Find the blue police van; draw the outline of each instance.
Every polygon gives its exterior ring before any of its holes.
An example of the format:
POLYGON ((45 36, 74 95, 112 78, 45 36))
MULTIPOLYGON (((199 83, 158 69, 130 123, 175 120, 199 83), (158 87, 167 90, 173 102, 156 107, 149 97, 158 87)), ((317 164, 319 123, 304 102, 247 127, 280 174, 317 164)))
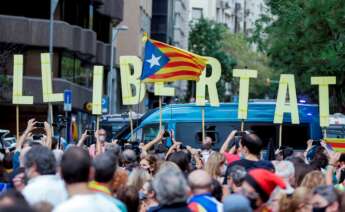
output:
MULTIPOLYGON (((202 129, 202 107, 192 104, 173 104, 163 107, 162 112, 163 127, 167 130, 174 130, 176 139, 187 145, 197 148, 201 147, 202 129)), ((322 135, 319 123, 319 114, 318 105, 312 104, 298 104, 300 123, 299 125, 291 124, 291 118, 290 114, 284 114, 282 133, 282 144, 290 146, 296 149, 305 149, 307 139, 320 139, 322 135)), ((214 142, 213 148, 219 149, 230 132, 234 129, 240 130, 241 120, 237 120, 238 108, 238 103, 221 103, 219 107, 212 107, 209 105, 204 106, 205 114, 205 129, 206 135, 211 137, 214 142)), ((244 129, 253 131, 263 140, 266 145, 270 142, 274 145, 278 147, 279 131, 279 124, 273 124, 276 102, 248 102, 248 118, 245 120, 244 129)), ((159 130, 160 111, 156 109, 147 113, 141 121, 138 127, 134 131, 133 136, 130 140, 131 135, 126 136, 127 140, 137 141, 146 143, 155 138, 159 130)), ((171 145, 170 139, 167 139, 167 146, 171 145)))

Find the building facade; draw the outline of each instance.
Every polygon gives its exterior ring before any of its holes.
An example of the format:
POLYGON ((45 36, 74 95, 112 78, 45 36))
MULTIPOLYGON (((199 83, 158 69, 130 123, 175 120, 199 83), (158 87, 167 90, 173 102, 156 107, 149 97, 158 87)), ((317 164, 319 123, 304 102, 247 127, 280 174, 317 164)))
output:
MULTIPOLYGON (((152 38, 172 45, 184 49, 188 50, 189 21, 190 5, 189 7, 190 0, 153 0, 152 7, 151 37, 152 38)), ((169 85, 176 88, 176 94, 177 98, 182 98, 186 95, 187 87, 187 81, 178 81, 169 85)), ((158 99, 154 96, 152 92, 153 88, 149 88, 150 108, 152 105, 157 106, 158 99)), ((173 99, 167 98, 167 103, 173 99)))
MULTIPOLYGON (((84 104, 92 100, 92 71, 94 65, 103 65, 105 69, 105 79, 110 62, 110 39, 111 27, 119 24, 123 18, 123 8, 124 0, 95 0, 91 1, 81 0, 60 0, 54 13, 53 66, 53 86, 54 92, 62 92, 66 89, 72 90, 73 112, 79 123, 86 123, 92 116, 84 110, 84 104)), ((34 106, 20 106, 20 129, 24 128, 29 118, 35 118, 40 121, 47 120, 47 104, 43 103, 42 98, 41 68, 40 53, 48 52, 49 46, 49 33, 50 1, 46 0, 27 1, 14 0, 1 2, 0 9, 0 110, 3 115, 0 121, 0 127, 15 131, 15 107, 12 103, 12 88, 13 54, 24 54, 24 71, 23 86, 24 95, 34 95, 34 106)), ((63 114, 63 103, 58 103, 53 106, 54 115, 63 114)))
MULTIPOLYGON (((116 43, 116 62, 118 67, 119 61, 119 57, 129 55, 133 56, 137 56, 143 59, 144 47, 144 43, 142 40, 144 32, 150 34, 151 30, 152 6, 152 0, 137 0, 133 1, 124 1, 124 15, 123 20, 119 25, 127 26, 128 30, 121 32, 119 32, 116 43)), ((128 111, 128 107, 122 106, 121 94, 121 89, 116 89, 117 93, 116 94, 118 101, 116 101, 114 105, 117 105, 117 110, 113 110, 119 113, 128 111)), ((138 107, 135 107, 136 112, 140 112, 141 113, 145 111, 145 104, 141 103, 138 107)), ((117 87, 120 88, 120 76, 118 73, 117 82, 117 87)), ((119 73, 119 71, 116 72, 119 73)))
POLYGON ((216 21, 216 22, 224 24, 232 32, 236 33, 240 32, 248 35, 252 33, 255 28, 255 23, 260 17, 260 15, 267 12, 264 0, 207 0, 203 1, 195 0, 191 0, 190 9, 191 9, 190 20, 195 20, 203 18, 216 21))

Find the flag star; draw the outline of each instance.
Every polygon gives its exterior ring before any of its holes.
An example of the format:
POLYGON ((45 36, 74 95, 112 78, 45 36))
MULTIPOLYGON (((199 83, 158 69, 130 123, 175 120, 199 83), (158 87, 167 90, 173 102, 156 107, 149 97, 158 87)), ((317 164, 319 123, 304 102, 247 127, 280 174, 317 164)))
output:
POLYGON ((157 57, 153 54, 152 55, 151 59, 146 60, 149 64, 150 62, 150 68, 151 68, 156 65, 159 66, 160 66, 159 59, 160 61, 161 56, 157 57))

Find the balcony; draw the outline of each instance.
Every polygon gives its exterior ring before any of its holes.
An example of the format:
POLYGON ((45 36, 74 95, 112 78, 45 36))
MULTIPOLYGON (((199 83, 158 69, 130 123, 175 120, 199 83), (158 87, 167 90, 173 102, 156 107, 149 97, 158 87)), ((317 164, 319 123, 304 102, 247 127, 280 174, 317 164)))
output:
MULTIPOLYGON (((72 90, 72 100, 73 108, 82 109, 85 102, 89 102, 92 101, 92 89, 81 86, 61 78, 53 78, 53 89, 55 93, 63 93, 66 88, 72 90)), ((43 104, 42 91, 42 84, 41 77, 23 76, 23 95, 27 95, 34 96, 34 104, 38 105, 43 104)), ((0 102, 3 103, 11 104, 12 100, 12 76, 8 76, 9 85, 5 87, 0 87, 0 102)), ((63 104, 62 102, 58 104, 63 104)))
POLYGON ((102 3, 97 10, 97 11, 103 15, 110 17, 110 18, 115 20, 118 22, 120 22, 123 18, 123 14, 124 0, 96 0, 101 3, 102 3))
MULTIPOLYGON (((101 65, 109 65, 110 45, 99 41, 97 41, 97 37, 95 32, 91 30, 82 28, 78 26, 72 25, 62 21, 54 20, 54 42, 53 44, 54 48, 59 48, 74 52, 95 58, 94 62, 101 65)), ((13 43, 37 47, 43 47, 48 48, 49 44, 49 20, 28 18, 23 17, 0 15, 0 42, 5 43, 13 43)))

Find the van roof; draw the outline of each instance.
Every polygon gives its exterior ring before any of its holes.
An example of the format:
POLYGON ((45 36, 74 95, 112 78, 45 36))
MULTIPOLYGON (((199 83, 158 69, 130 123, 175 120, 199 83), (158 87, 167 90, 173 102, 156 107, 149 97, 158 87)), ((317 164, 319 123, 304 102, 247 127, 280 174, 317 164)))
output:
MULTIPOLYGON (((167 121, 190 122, 201 122, 201 107, 193 103, 187 104, 173 104, 167 105, 163 107, 162 112, 163 122, 167 121)), ((205 108, 205 120, 208 122, 216 121, 217 122, 236 122, 240 121, 237 118, 238 103, 221 103, 219 107, 213 107, 208 104, 202 108, 205 108)), ((276 102, 248 102, 248 117, 246 122, 262 122, 273 123, 276 102)), ((298 104, 300 123, 308 123, 319 124, 319 116, 318 105, 314 104, 298 104)), ((144 119, 141 125, 153 124, 154 123, 159 123, 159 119, 160 115, 159 109, 155 109, 144 119)), ((290 114, 284 114, 284 123, 291 123, 291 118, 290 114)))

